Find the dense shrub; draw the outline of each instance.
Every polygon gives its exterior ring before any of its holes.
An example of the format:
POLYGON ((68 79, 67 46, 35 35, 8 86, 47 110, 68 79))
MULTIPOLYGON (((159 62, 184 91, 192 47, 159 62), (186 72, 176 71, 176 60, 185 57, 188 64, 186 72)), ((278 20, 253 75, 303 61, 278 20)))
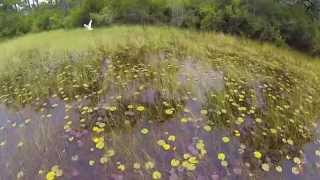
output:
POLYGON ((31 29, 31 23, 28 18, 24 18, 23 15, 19 15, 21 14, 11 12, 9 13, 0 12, 0 37, 4 37, 9 36, 9 37, 23 34, 29 32, 31 29))
POLYGON ((292 47, 311 54, 319 54, 320 40, 320 2, 316 0, 298 0, 294 1, 286 0, 66 0, 54 1, 50 4, 42 4, 32 8, 28 7, 21 2, 18 6, 25 7, 19 10, 12 4, 6 3, 12 1, 5 1, 2 5, 0 0, 0 37, 17 35, 32 31, 38 31, 55 29, 63 27, 67 28, 80 27, 93 18, 95 26, 102 26, 114 23, 160 24, 165 24, 188 28, 194 28, 206 31, 219 31, 264 41, 274 42, 278 45, 288 45, 292 47))
POLYGON ((56 29, 61 28, 63 27, 63 23, 62 21, 63 17, 63 13, 58 10, 53 9, 43 9, 36 11, 31 15, 30 16, 31 21, 33 22, 32 25, 33 25, 32 27, 33 31, 39 31, 56 29))

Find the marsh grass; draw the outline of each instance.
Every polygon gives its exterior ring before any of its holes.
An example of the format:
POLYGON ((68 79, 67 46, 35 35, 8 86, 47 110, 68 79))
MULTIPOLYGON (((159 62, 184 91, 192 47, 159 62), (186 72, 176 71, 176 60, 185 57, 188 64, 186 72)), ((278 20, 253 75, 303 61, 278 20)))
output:
MULTIPOLYGON (((115 177, 150 178, 155 171, 160 171, 165 178, 176 176, 186 179, 194 179, 200 174, 208 178, 216 175, 223 176, 231 176, 229 171, 238 172, 231 168, 241 168, 243 177, 259 178, 265 176, 270 167, 274 169, 286 160, 292 163, 293 157, 304 158, 303 149, 305 144, 316 142, 318 138, 314 133, 319 117, 320 98, 319 75, 319 61, 286 49, 279 49, 268 44, 261 44, 220 34, 195 32, 165 27, 116 26, 88 32, 82 30, 58 31, 29 35, 0 44, 0 65, 2 69, 0 75, 0 101, 8 107, 15 107, 17 112, 31 106, 35 113, 31 124, 24 124, 35 132, 27 136, 28 129, 13 127, 12 122, 4 124, 1 132, 6 138, 2 142, 10 140, 11 129, 17 130, 18 136, 12 136, 12 141, 25 141, 24 146, 14 155, 0 163, 1 167, 6 163, 12 164, 11 170, 2 177, 16 177, 23 170, 25 177, 42 178, 51 173, 58 177, 56 165, 63 169, 65 179, 80 175, 84 179, 93 177, 101 178, 105 175, 115 177), (46 149, 43 159, 36 168, 30 158, 37 157, 42 153, 34 154, 40 149, 46 149), (172 158, 180 159, 181 164, 174 168, 169 164, 172 158), (253 156, 254 151, 261 151, 262 156, 259 160, 253 156), (216 159, 218 152, 224 152, 227 158, 216 159), (80 163, 73 165, 76 155, 80 156, 80 163), (134 162, 140 164, 141 168, 133 167, 134 162), (24 163, 19 166, 17 158, 24 163), (90 171, 86 175, 80 171, 90 171), (35 169, 40 172, 35 176, 35 169)), ((290 174, 303 173, 303 163, 299 163, 296 158, 290 174)), ((5 146, 4 156, 13 147, 5 146)), ((233 178, 240 174, 231 173, 233 178)), ((16 119, 18 125, 23 123, 16 119)))

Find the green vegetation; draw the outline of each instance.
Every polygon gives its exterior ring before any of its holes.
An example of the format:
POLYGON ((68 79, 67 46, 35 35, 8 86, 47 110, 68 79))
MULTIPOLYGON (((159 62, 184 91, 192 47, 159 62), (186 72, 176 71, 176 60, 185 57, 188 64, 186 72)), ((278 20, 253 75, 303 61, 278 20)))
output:
POLYGON ((11 120, 0 124, 0 150, 2 154, 0 162, 0 177, 6 179, 26 177, 32 179, 74 178, 78 176, 87 179, 118 178, 129 177, 135 179, 168 179, 172 177, 187 179, 223 177, 239 177, 258 179, 264 177, 288 178, 295 176, 306 178, 319 175, 317 165, 320 156, 319 137, 317 133, 320 103, 320 60, 289 50, 217 33, 197 32, 166 27, 134 26, 115 26, 110 28, 87 31, 81 29, 66 31, 61 30, 29 35, 0 43, 0 85, 0 101, 9 109, 17 108, 14 115, 0 113, 0 117, 6 118, 11 120), (312 149, 305 149, 305 144, 313 144, 312 149))
POLYGON ((10 37, 23 34, 29 32, 36 32, 55 29, 81 27, 84 23, 88 23, 90 19, 94 19, 94 26, 106 26, 112 24, 124 23, 135 24, 163 24, 206 31, 215 31, 228 33, 255 39, 262 41, 269 41, 281 46, 289 46, 313 55, 319 55, 320 51, 320 27, 319 23, 320 17, 320 4, 318 0, 298 0, 294 1, 284 0, 58 0, 52 0, 47 3, 37 3, 37 0, 32 6, 28 1, 2 0, 0 3, 0 37, 10 37))

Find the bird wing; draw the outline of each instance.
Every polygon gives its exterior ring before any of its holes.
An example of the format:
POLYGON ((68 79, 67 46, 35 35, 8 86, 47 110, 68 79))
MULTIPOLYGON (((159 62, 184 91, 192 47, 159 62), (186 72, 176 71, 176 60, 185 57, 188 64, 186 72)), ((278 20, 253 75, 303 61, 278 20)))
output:
POLYGON ((91 19, 88 25, 90 28, 92 25, 92 19, 91 19))

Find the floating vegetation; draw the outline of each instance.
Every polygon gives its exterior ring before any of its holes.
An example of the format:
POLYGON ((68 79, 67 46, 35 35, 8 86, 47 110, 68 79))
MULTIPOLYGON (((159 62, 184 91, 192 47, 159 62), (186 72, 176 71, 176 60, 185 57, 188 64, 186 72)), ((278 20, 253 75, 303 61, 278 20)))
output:
MULTIPOLYGON (((277 59, 268 61, 256 60, 251 57, 264 58, 250 54, 232 53, 207 48, 205 55, 184 54, 184 50, 176 52, 174 47, 153 51, 131 45, 109 52, 101 48, 88 60, 84 58, 75 63, 67 61, 56 66, 48 73, 38 74, 33 80, 21 73, 0 76, 1 87, 0 96, 0 179, 101 179, 105 178, 122 179, 235 179, 241 177, 245 179, 300 177, 304 178, 320 176, 320 150, 318 125, 320 96, 320 89, 312 77, 305 77, 277 59), (47 88, 38 87, 39 84, 47 88)), ((34 73, 41 73, 41 69, 34 73)))

